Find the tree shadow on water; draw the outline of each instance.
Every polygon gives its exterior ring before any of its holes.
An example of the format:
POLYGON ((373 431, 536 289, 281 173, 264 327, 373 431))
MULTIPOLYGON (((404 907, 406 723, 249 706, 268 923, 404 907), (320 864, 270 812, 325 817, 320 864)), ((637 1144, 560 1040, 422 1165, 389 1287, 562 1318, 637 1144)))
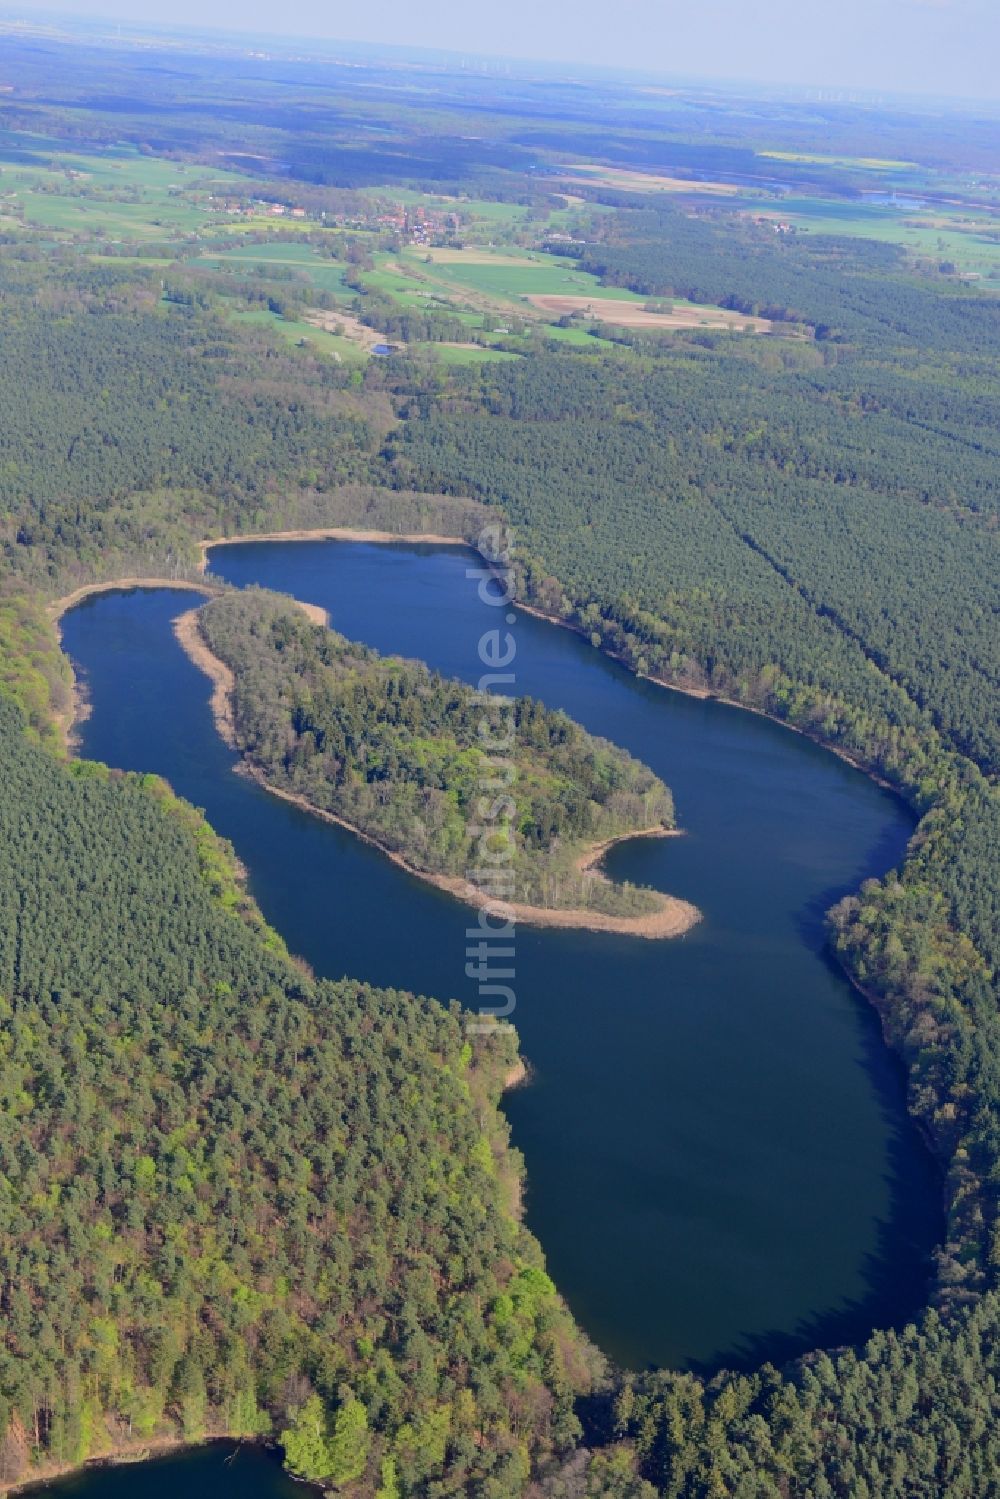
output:
POLYGON ((892 869, 901 867, 917 822, 908 816, 905 823, 888 819, 882 824, 849 877, 811 894, 794 914, 795 929, 800 939, 813 949, 821 949, 828 944, 827 915, 830 909, 846 896, 855 894, 867 879, 882 879, 892 869))
POLYGON ((691 1371, 707 1378, 724 1368, 747 1372, 767 1362, 780 1366, 811 1351, 861 1345, 877 1329, 899 1328, 915 1318, 924 1307, 933 1273, 933 1253, 943 1240, 945 1223, 942 1187, 943 1171, 905 1110, 902 1067, 883 1044, 876 1017, 869 1009, 859 1017, 867 1054, 864 1061, 875 1088, 881 1113, 889 1128, 884 1179, 889 1191, 888 1212, 875 1226, 876 1246, 865 1255, 860 1268, 865 1293, 800 1320, 792 1331, 777 1328, 739 1335, 729 1347, 720 1349, 710 1359, 689 1361, 691 1371))

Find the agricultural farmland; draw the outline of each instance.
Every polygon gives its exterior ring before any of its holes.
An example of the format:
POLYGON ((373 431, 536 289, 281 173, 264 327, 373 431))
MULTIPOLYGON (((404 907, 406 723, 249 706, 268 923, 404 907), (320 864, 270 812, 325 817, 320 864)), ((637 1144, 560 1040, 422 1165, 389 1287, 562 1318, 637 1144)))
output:
POLYGON ((661 308, 641 301, 608 296, 601 297, 533 295, 527 298, 533 307, 558 317, 579 315, 595 321, 628 328, 671 329, 706 327, 766 333, 772 331, 773 324, 767 320, 721 309, 682 302, 672 303, 661 308))

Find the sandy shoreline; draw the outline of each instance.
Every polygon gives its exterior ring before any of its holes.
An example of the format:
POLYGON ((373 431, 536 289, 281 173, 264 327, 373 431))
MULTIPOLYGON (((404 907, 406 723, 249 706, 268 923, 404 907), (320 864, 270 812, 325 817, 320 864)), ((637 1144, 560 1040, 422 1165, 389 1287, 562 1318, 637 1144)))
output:
POLYGON ((326 628, 330 628, 330 619, 329 612, 323 607, 295 599, 294 604, 307 618, 312 624, 326 628))
POLYGON ((198 543, 200 558, 198 569, 203 575, 207 569, 209 553, 217 547, 249 543, 332 540, 366 543, 398 543, 409 544, 426 543, 435 545, 467 547, 475 552, 474 544, 461 537, 447 536, 436 533, 398 533, 368 529, 355 529, 341 526, 311 529, 290 530, 204 539, 198 543))
POLYGON ((683 836, 683 829, 659 827, 640 830, 616 835, 597 844, 580 855, 575 862, 575 867, 579 873, 596 872, 603 878, 607 878, 596 869, 608 851, 618 844, 641 838, 669 838, 683 836))
MULTIPOLYGON (((78 1462, 45 1462, 12 1482, 0 1482, 0 1495, 19 1493, 30 1494, 36 1490, 43 1494, 49 1485, 62 1478, 105 1467, 131 1466, 183 1451, 207 1446, 215 1442, 227 1441, 252 1444, 252 1440, 213 1430, 197 1441, 191 1441, 180 1434, 155 1436, 144 1440, 132 1439, 78 1462)), ((261 1440, 257 1445, 269 1445, 261 1440)))
MULTIPOLYGON (((655 939, 682 936, 702 918, 696 906, 679 898, 655 892, 661 903, 659 910, 631 917, 616 917, 581 908, 552 909, 514 902, 501 907, 514 921, 537 926, 580 929, 655 939)), ((405 872, 477 908, 496 908, 498 903, 462 877, 436 874, 416 867, 402 855, 340 815, 314 806, 306 797, 272 785, 258 768, 243 759, 239 769, 266 791, 319 818, 342 827, 375 848, 405 872)), ((231 698, 235 682, 232 671, 209 650, 198 628, 196 608, 174 620, 174 633, 181 647, 212 683, 210 704, 217 731, 230 747, 236 748, 231 698)), ((584 851, 582 867, 589 868, 601 858, 609 844, 660 830, 640 830, 635 834, 624 834, 584 851)))
MULTIPOLYGON (((646 681, 657 687, 702 701, 708 701, 731 707, 763 718, 806 739, 864 774, 882 788, 891 792, 908 805, 899 787, 844 749, 807 730, 778 717, 765 709, 724 695, 710 688, 680 685, 653 674, 640 674, 623 655, 602 645, 596 649, 621 665, 640 681, 646 681)), ((514 599, 513 607, 548 623, 567 630, 585 640, 589 640, 588 633, 574 622, 530 604, 514 599)))
POLYGON ((235 726, 232 711, 232 695, 235 685, 235 678, 230 668, 209 650, 198 627, 198 609, 192 609, 177 617, 172 624, 173 633, 187 656, 209 679, 212 685, 210 706, 216 729, 229 748, 236 748, 235 726))
MULTIPOLYGON (((434 533, 403 533, 341 527, 290 530, 204 539, 197 543, 200 559, 196 569, 204 576, 207 571, 209 552, 217 547, 253 542, 333 540, 377 544, 394 543, 464 547, 476 553, 475 543, 465 538, 434 533)), ((717 702, 760 716, 817 744, 905 801, 899 788, 850 752, 761 708, 721 694, 711 688, 680 685, 652 674, 640 675, 622 655, 602 645, 598 649, 639 678, 667 690, 700 700, 717 702)), ((219 590, 207 576, 203 583, 185 579, 128 577, 85 585, 48 605, 49 617, 57 622, 66 611, 92 594, 134 588, 171 588, 210 594, 219 590)), ((586 630, 570 620, 518 599, 512 599, 512 607, 589 640, 586 630)), ((296 603, 315 623, 329 625, 329 613, 319 607, 296 599, 296 603)), ((67 739, 76 718, 66 725, 67 739)))
MULTIPOLYGON (((210 705, 216 728, 229 747, 236 748, 235 726, 232 714, 231 699, 235 684, 234 676, 229 667, 212 653, 206 644, 198 627, 199 606, 177 617, 172 625, 174 635, 189 658, 210 679, 212 686, 210 705)), ((327 611, 318 606, 306 604, 296 600, 296 605, 313 624, 327 626, 329 622, 327 611)))
MULTIPOLYGON (((243 761, 240 769, 265 790, 314 816, 342 827, 373 847, 407 873, 476 908, 493 908, 519 923, 535 926, 585 930, 655 939, 673 938, 683 935, 702 919, 697 907, 676 897, 654 892, 662 902, 661 909, 633 917, 615 917, 582 908, 555 909, 516 903, 499 903, 461 877, 440 875, 417 868, 401 855, 341 816, 315 806, 302 796, 271 785, 260 771, 243 761)), ((622 835, 621 842, 631 836, 643 836, 642 830, 634 835, 622 835)))
POLYGON ((217 586, 209 581, 204 582, 185 579, 153 577, 128 576, 112 580, 81 585, 69 594, 50 602, 47 606, 47 612, 52 622, 58 622, 66 612, 90 596, 113 591, 128 591, 132 589, 150 590, 167 589, 197 592, 203 595, 219 591, 217 586))
POLYGON ((517 1061, 504 1076, 502 1084, 502 1091, 506 1093, 526 1084, 529 1079, 529 1070, 524 1058, 519 1056, 517 1061))

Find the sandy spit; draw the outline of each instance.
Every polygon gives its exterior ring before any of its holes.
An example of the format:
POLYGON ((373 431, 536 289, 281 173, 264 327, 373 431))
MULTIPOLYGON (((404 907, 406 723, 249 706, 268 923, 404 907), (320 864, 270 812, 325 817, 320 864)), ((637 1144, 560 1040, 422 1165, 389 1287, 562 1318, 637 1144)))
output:
POLYGON ((186 612, 173 620, 173 632, 182 648, 194 664, 210 679, 212 686, 210 705, 216 729, 229 747, 236 748, 235 730, 232 710, 232 696, 235 685, 234 675, 229 667, 212 653, 205 643, 198 626, 198 608, 186 612))
POLYGON ((243 770, 268 792, 324 820, 337 824, 374 847, 409 874, 475 907, 493 909, 500 915, 527 925, 587 930, 656 939, 682 936, 702 919, 697 907, 678 898, 655 892, 662 903, 659 910, 634 917, 616 917, 581 908, 554 909, 517 903, 499 903, 461 877, 440 875, 417 868, 396 851, 390 849, 343 817, 315 806, 302 796, 271 785, 257 768, 244 763, 243 770))

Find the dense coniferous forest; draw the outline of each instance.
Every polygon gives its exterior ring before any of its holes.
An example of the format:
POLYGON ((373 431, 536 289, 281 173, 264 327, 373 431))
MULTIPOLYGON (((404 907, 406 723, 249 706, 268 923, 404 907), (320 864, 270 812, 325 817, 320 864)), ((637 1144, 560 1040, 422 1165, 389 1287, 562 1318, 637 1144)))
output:
MULTIPOLYGON (((697 329, 609 351, 587 338, 514 361, 450 367, 421 355, 352 367, 228 317, 220 276, 190 264, 183 234, 159 232, 143 248, 184 262, 167 269, 105 244, 115 263, 85 259, 89 247, 5 228, 0 236, 0 1048, 0 1480, 165 1434, 277 1435, 293 1471, 350 1493, 589 1499, 980 1497, 998 1491, 997 1346, 1000 1341, 1000 817, 997 299, 984 288, 871 239, 785 235, 720 208, 582 186, 595 211, 585 242, 559 243, 580 268, 651 298, 680 296, 774 319, 782 336, 750 339, 697 329), (896 786, 922 818, 903 867, 844 899, 830 915, 831 946, 875 1006, 908 1075, 909 1104, 942 1161, 948 1218, 928 1305, 914 1326, 747 1376, 608 1372, 574 1327, 516 1214, 518 1169, 496 1101, 517 1053, 512 1032, 470 1045, 458 1010, 351 982, 317 982, 292 960, 241 889, 229 850, 162 783, 60 759, 69 683, 45 603, 80 583, 127 574, 191 575, 204 536, 338 524, 476 536, 485 514, 510 524, 519 594, 647 675, 752 705, 832 746, 896 786)), ((664 169, 753 173, 762 162, 711 104, 690 109, 690 139, 650 132, 647 102, 497 81, 492 112, 476 78, 451 80, 429 115, 399 103, 398 79, 367 66, 341 78, 349 108, 323 92, 320 65, 286 62, 286 83, 249 82, 232 58, 189 61, 203 101, 193 108, 162 56, 140 85, 125 55, 46 42, 10 52, 15 94, 0 99, 2 161, 43 165, 67 145, 96 153, 123 139, 148 156, 205 164, 260 151, 262 192, 281 162, 287 199, 358 210, 357 186, 388 181, 540 205, 568 160, 588 155, 664 169)), ((214 640, 247 683, 241 731, 297 787, 312 779, 320 737, 376 720, 433 730, 419 776, 445 780, 443 714, 469 710, 463 694, 409 664, 392 668, 408 695, 405 715, 376 658, 285 617, 262 636, 252 600, 225 599, 206 615, 234 626, 214 640), (358 676, 320 704, 287 698, 289 680, 325 681, 345 649, 358 676)), ((778 108, 757 128, 784 147, 907 152, 949 167, 995 160, 994 127, 778 108)), ((448 316, 401 311, 372 297, 373 325, 430 340, 460 333, 448 316)), ((292 315, 309 299, 274 271, 243 302, 292 315)), ((855 169, 808 164, 800 170, 833 194, 858 189, 855 169)), ((555 798, 573 833, 594 835, 593 816, 568 792, 555 798)), ((525 704, 544 760, 558 716, 525 704)), ((581 740, 581 779, 622 766, 581 740)), ((410 733, 396 744, 397 770, 416 768, 410 733)))
POLYGON ((729 691, 744 681, 753 692, 760 674, 795 661, 795 678, 833 688, 867 659, 902 685, 956 746, 991 771, 1000 767, 994 694, 1000 681, 996 612, 1000 602, 1000 545, 993 522, 998 487, 991 459, 966 454, 953 438, 864 405, 865 371, 854 366, 774 373, 736 356, 693 352, 639 370, 615 361, 587 362, 552 356, 489 369, 452 394, 450 413, 428 401, 425 416, 390 436, 399 472, 409 483, 447 486, 500 504, 520 533, 527 588, 537 602, 590 609, 595 630, 619 627, 643 642, 648 667, 680 673, 690 658, 693 678, 729 691), (736 609, 744 623, 732 641, 722 630, 736 609), (618 421, 598 426, 600 411, 615 410, 618 421), (978 480, 982 492, 977 513, 970 513, 978 480))
POLYGON ((913 412, 901 398, 907 373, 890 360, 879 374, 897 409, 866 399, 869 356, 853 352, 805 370, 793 353, 784 368, 723 347, 686 350, 644 369, 554 359, 470 375, 453 390, 447 413, 435 402, 390 440, 398 471, 408 481, 456 487, 501 506, 517 530, 523 594, 647 674, 763 708, 887 777, 925 813, 904 868, 842 902, 831 914, 831 938, 843 962, 878 1008, 887 1038, 907 1060, 911 1104, 947 1164, 948 1237, 939 1257, 934 1309, 917 1330, 877 1335, 861 1353, 807 1360, 790 1370, 710 1383, 664 1374, 626 1381, 607 1426, 634 1441, 642 1469, 662 1493, 681 1495, 989 1493, 997 1467, 991 1436, 996 1273, 1000 1255, 997 1195, 1000 1032, 997 985, 1000 915, 996 628, 1000 579, 988 467, 981 501, 962 503, 975 490, 982 405, 996 386, 988 368, 946 400, 950 361, 923 373, 924 394, 913 412), (910 443, 925 455, 919 482, 910 443), (597 429, 598 413, 609 409, 618 419, 597 429), (938 424, 920 419, 935 402, 938 424))
POLYGON ((141 269, 116 267, 47 273, 32 262, 0 266, 0 397, 5 415, 0 438, 0 543, 8 572, 45 589, 129 571, 181 576, 192 574, 197 558, 193 540, 242 530, 355 522, 382 528, 475 533, 475 507, 426 495, 387 504, 378 489, 377 452, 386 426, 395 420, 385 394, 360 392, 354 373, 238 328, 204 307, 162 298, 160 277, 141 269))
MULTIPOLYGON (((528 698, 509 698, 494 690, 480 692, 431 672, 419 662, 388 658, 307 621, 281 597, 253 589, 214 600, 198 612, 198 629, 213 654, 233 671, 232 711, 237 745, 267 783, 301 796, 313 807, 337 814, 422 871, 463 878, 486 862, 488 853, 507 856, 513 884, 506 898, 528 905, 589 908, 617 916, 655 910, 656 894, 578 872, 577 861, 592 845, 632 832, 672 827, 673 801, 663 782, 626 752, 588 734, 566 716, 528 698)), ((498 631, 486 654, 504 660, 504 639, 498 631)))
MULTIPOLYGON (((70 1464, 107 1444, 106 1411, 122 1436, 149 1440, 171 1417, 189 1440, 217 1430, 246 1435, 307 1428, 318 1395, 332 1452, 344 1422, 358 1424, 355 1478, 388 1460, 409 1489, 435 1479, 453 1493, 478 1480, 516 1491, 534 1457, 567 1446, 577 1431, 571 1396, 588 1380, 588 1357, 544 1272, 538 1248, 510 1214, 517 1175, 495 1099, 516 1054, 511 1031, 468 1045, 457 1010, 352 983, 317 983, 296 968, 238 888, 229 851, 162 783, 83 764, 69 769, 26 741, 14 707, 0 704, 3 798, 0 807, 0 980, 4 1063, 0 1115, 3 1312, 0 1369, 3 1479, 24 1477, 29 1449, 70 1464)), ((333 1475, 324 1446, 298 1466, 308 1478, 333 1475)))
MULTIPOLYGON (((371 373, 371 400, 391 399, 397 411, 381 452, 373 443, 365 472, 374 487, 307 491, 308 514, 319 522, 394 513, 385 485, 400 485, 396 517, 438 514, 419 489, 452 489, 455 516, 468 524, 479 505, 499 505, 517 530, 520 587, 534 603, 568 619, 641 670, 759 705, 882 771, 928 812, 901 878, 870 886, 835 912, 837 946, 880 1008, 888 1035, 908 1060, 914 1079, 912 1103, 948 1161, 949 1230, 931 1319, 913 1334, 880 1335, 866 1353, 820 1364, 842 1424, 817 1426, 812 1366, 735 1380, 720 1376, 707 1390, 687 1376, 650 1375, 604 1396, 608 1416, 595 1432, 612 1446, 587 1458, 597 1492, 636 1492, 645 1480, 678 1495, 738 1491, 756 1494, 821 1492, 852 1493, 865 1472, 870 1492, 903 1493, 922 1470, 929 1494, 945 1470, 956 1494, 977 1494, 992 1461, 985 1421, 971 1433, 953 1391, 985 1382, 988 1343, 995 1262, 996 1064, 996 792, 963 749, 991 768, 995 740, 989 698, 973 691, 968 673, 988 662, 989 568, 965 566, 962 546, 993 547, 993 531, 952 502, 910 492, 882 496, 869 472, 857 524, 887 515, 866 553, 873 569, 890 543, 908 571, 871 573, 889 605, 902 579, 920 578, 928 533, 948 541, 949 572, 922 572, 946 626, 955 598, 969 600, 961 636, 982 619, 984 647, 963 669, 963 647, 938 630, 938 671, 924 674, 891 633, 892 658, 862 616, 848 629, 849 591, 832 610, 810 588, 834 589, 839 575, 801 542, 792 567, 777 567, 747 526, 756 511, 788 523, 770 491, 781 493, 780 466, 736 443, 713 416, 714 441, 700 442, 694 392, 726 390, 747 426, 764 421, 757 392, 761 369, 722 343, 721 348, 688 347, 631 375, 623 366, 564 357, 450 380, 424 395, 419 368, 371 373), (888 1390, 876 1442, 855 1414, 872 1383, 888 1390), (901 1404, 883 1366, 898 1380, 945 1392, 937 1401, 901 1404), (671 400, 677 428, 664 445, 650 439, 671 400), (594 441, 594 424, 610 402, 618 417, 594 441), (899 506, 907 527, 889 531, 890 505, 899 506), (691 403, 677 401, 679 380, 690 381, 691 403), (897 1457, 904 1438, 914 1449, 904 1466, 897 1457)), ((78 530, 94 525, 88 504, 75 500, 72 524, 41 547, 25 525, 7 543, 22 580, 79 578, 78 530)), ((206 524, 203 498, 192 520, 168 490, 165 509, 123 484, 151 558, 164 556, 158 516, 168 515, 180 556, 206 524)), ((820 403, 823 380, 793 351, 788 369, 765 370, 772 423, 784 414, 773 393, 820 403)), ((41 693, 33 710, 41 723, 49 687, 61 691, 49 637, 33 648, 38 665, 9 671, 16 691, 41 693)), ((34 1407, 11 1403, 11 1461, 20 1464, 33 1440, 34 1407)), ((95 553, 93 571, 109 575, 136 555, 115 530, 95 553)), ((234 529, 275 522, 236 486, 230 503, 234 529)), ((849 488, 829 474, 801 481, 819 508, 849 497, 849 488)), ((556 1494, 577 1479, 573 1460, 540 1470, 539 1482, 556 1494)), ((274 1429, 288 1421, 252 1365, 256 1397, 274 1429)), ((392 1429, 361 1394, 378 1453, 392 1429)), ((918 641, 925 614, 900 592, 898 609, 918 641)), ((183 1403, 169 1385, 159 1411, 183 1422, 183 1403)), ((41 1453, 65 1453, 42 1417, 41 1453)), ((121 1397, 104 1386, 94 1400, 121 1413, 121 1397)), ((50 897, 58 920, 74 930, 56 889, 50 897)), ((306 1373, 333 1411, 340 1397, 306 1373)), ((30 641, 29 613, 21 616, 15 639, 30 641)), ((14 495, 12 509, 32 518, 34 507, 14 495)), ((223 1427, 212 1385, 205 1399, 223 1427)), ((134 408, 138 434, 152 414, 134 408)), ((808 533, 823 558, 824 531, 808 533)), ((816 404, 817 435, 827 408, 816 404)))
POLYGON ((1000 309, 995 299, 960 285, 929 286, 909 272, 897 247, 875 241, 817 237, 804 244, 797 240, 777 241, 769 226, 751 226, 697 219, 671 208, 654 207, 608 224, 600 243, 579 249, 581 264, 612 283, 652 296, 679 296, 814 329, 816 339, 876 349, 880 356, 887 347, 942 351, 957 350, 988 357, 995 347, 1000 309))

